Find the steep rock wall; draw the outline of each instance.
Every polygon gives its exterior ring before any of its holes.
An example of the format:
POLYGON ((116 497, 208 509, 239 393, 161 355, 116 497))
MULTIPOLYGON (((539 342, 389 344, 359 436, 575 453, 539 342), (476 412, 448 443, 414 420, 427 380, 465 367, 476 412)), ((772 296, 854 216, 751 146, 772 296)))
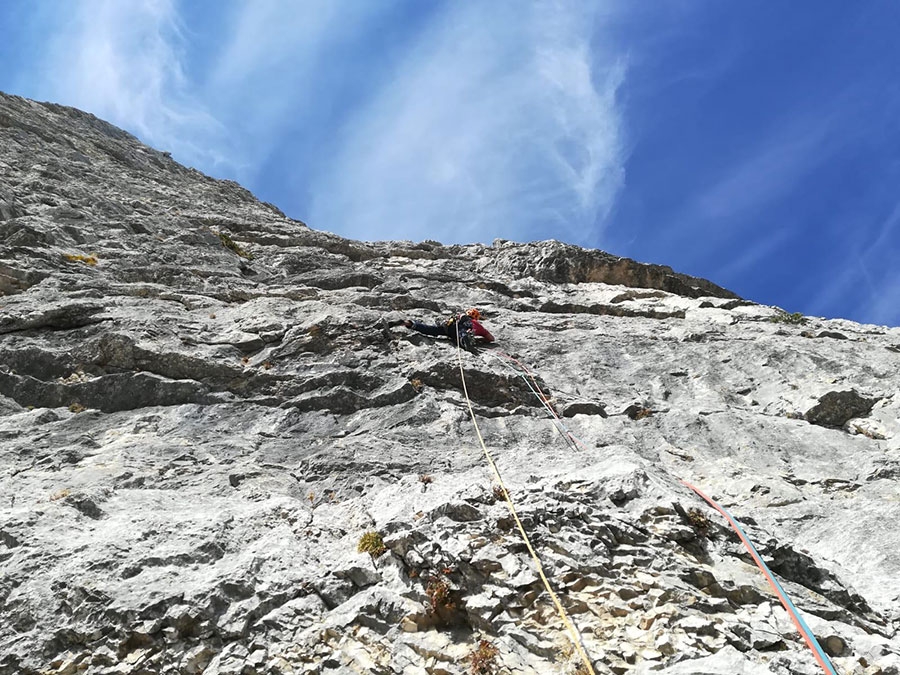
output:
POLYGON ((900 330, 808 318, 802 326, 777 309, 748 303, 712 283, 606 254, 555 243, 443 246, 435 242, 355 242, 307 228, 233 184, 204 177, 86 113, 0 94, 0 554, 0 673, 464 673, 485 639, 498 673, 575 673, 579 662, 529 559, 481 452, 461 393, 461 364, 481 430, 545 566, 599 673, 816 673, 818 667, 739 543, 717 514, 680 483, 683 478, 713 494, 742 522, 843 673, 898 673, 898 532, 900 330), (499 343, 472 355, 402 328, 404 317, 432 319, 475 304, 499 343), (580 445, 567 441, 506 353, 528 365, 580 445), (364 533, 379 532, 386 551, 376 557, 356 550, 364 533))

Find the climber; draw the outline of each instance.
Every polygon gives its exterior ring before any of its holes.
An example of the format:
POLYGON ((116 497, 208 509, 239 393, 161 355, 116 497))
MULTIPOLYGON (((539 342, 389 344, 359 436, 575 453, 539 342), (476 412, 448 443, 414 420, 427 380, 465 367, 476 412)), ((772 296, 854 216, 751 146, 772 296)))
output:
POLYGON ((429 324, 419 321, 407 320, 403 322, 406 327, 429 336, 438 337, 444 336, 470 350, 474 348, 474 338, 479 337, 486 342, 494 342, 494 337, 480 322, 481 316, 479 310, 472 308, 466 312, 454 315, 442 323, 429 324))

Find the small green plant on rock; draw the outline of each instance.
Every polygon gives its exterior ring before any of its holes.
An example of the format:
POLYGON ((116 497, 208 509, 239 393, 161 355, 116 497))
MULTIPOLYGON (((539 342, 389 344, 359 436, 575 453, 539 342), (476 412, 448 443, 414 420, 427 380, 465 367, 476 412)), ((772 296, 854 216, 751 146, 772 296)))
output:
POLYGON ((238 255, 249 260, 253 259, 252 255, 241 247, 227 234, 223 232, 215 232, 224 246, 238 255))
POLYGON ((777 314, 769 318, 769 321, 776 323, 780 323, 794 325, 802 325, 807 323, 807 318, 798 312, 790 313, 780 310, 777 314))
POLYGON ((492 675, 498 671, 497 657, 499 653, 498 649, 489 641, 483 639, 469 656, 469 671, 471 675, 492 675))
POLYGON ((369 553, 373 559, 377 558, 387 551, 381 534, 375 531, 366 531, 359 540, 357 551, 361 553, 369 553))

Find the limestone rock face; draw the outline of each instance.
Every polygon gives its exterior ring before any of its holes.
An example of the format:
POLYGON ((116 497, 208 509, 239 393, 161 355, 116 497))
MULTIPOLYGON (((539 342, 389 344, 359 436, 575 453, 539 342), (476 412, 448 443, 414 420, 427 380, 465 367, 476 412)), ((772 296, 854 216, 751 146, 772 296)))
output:
POLYGON ((826 426, 842 427, 849 419, 867 416, 878 399, 864 397, 854 390, 848 391, 832 391, 823 395, 815 406, 806 412, 804 417, 811 423, 826 426))
POLYGON ((232 183, 208 178, 86 113, 4 95, 0 97, 0 624, 0 674, 203 673, 207 675, 309 673, 576 673, 579 659, 528 554, 475 434, 462 388, 462 372, 481 434, 555 590, 598 673, 821 673, 781 606, 724 520, 681 483, 683 479, 711 494, 740 521, 842 673, 900 673, 900 499, 900 329, 808 318, 804 327, 778 322, 784 312, 747 302, 705 280, 556 242, 447 246, 432 242, 355 242, 306 227, 232 183), (435 320, 469 305, 479 307, 498 343, 470 353, 403 328, 404 317, 435 320), (835 401, 841 414, 824 420, 814 410, 835 401))

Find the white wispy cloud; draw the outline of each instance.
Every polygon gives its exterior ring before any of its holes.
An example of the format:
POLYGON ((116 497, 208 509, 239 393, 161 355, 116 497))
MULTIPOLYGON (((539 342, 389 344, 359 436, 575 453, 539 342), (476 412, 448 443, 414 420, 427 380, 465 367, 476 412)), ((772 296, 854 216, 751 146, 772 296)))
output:
MULTIPOLYGON (((273 71, 291 70, 300 81, 307 78, 319 55, 325 51, 328 43, 333 42, 347 25, 347 15, 341 13, 339 3, 325 0, 309 0, 303 3, 285 3, 278 0, 258 0, 251 3, 240 3, 232 6, 228 21, 227 34, 222 36, 222 46, 211 74, 209 83, 212 88, 223 90, 236 87, 243 91, 249 86, 258 86, 269 94, 278 93, 282 100, 292 101, 306 93, 287 87, 277 87, 278 81, 271 78, 273 71)), ((349 15, 355 24, 365 17, 366 12, 362 15, 356 13, 349 15)))
POLYGON ((897 241, 897 235, 900 230, 900 203, 897 203, 886 218, 882 219, 877 226, 877 234, 869 241, 865 247, 865 256, 876 256, 884 253, 891 243, 897 241))
POLYGON ((670 232, 665 235, 671 242, 689 240, 694 244, 695 258, 709 258, 714 247, 729 239, 744 241, 752 238, 754 247, 760 239, 764 239, 763 246, 782 240, 786 223, 767 223, 762 228, 755 216, 796 189, 798 183, 824 162, 839 148, 842 137, 833 133, 838 124, 837 115, 822 111, 816 119, 804 112, 791 114, 778 121, 768 133, 752 140, 736 139, 733 147, 722 147, 722 154, 734 158, 719 169, 702 168, 716 178, 700 192, 689 197, 682 212, 675 216, 670 232))
POLYGON ((793 192, 801 182, 839 150, 848 135, 835 133, 841 126, 841 115, 847 112, 839 108, 813 117, 806 111, 792 111, 776 121, 767 132, 754 139, 736 138, 732 147, 722 147, 723 158, 718 167, 704 166, 699 167, 711 180, 702 190, 686 196, 683 207, 669 217, 666 228, 657 231, 654 247, 671 258, 676 251, 680 264, 689 269, 698 267, 711 268, 710 261, 720 260, 737 250, 741 251, 734 260, 728 260, 718 268, 720 274, 738 276, 763 260, 765 256, 786 241, 790 222, 759 222, 759 214, 793 192))
POLYGON ((297 160, 282 170, 294 176, 296 192, 314 195, 306 203, 282 204, 317 227, 363 238, 435 238, 447 241, 488 240, 496 236, 521 239, 549 236, 595 244, 624 181, 625 147, 618 94, 626 73, 625 59, 606 44, 607 19, 620 9, 611 1, 589 8, 573 0, 549 0, 533 3, 448 3, 423 10, 412 3, 344 3, 323 0, 289 4, 271 0, 223 4, 209 52, 187 66, 192 36, 175 0, 89 0, 68 6, 48 46, 46 97, 85 109, 134 132, 144 140, 207 172, 236 177, 254 190, 267 178, 269 158, 290 148, 297 160), (411 10, 418 13, 415 33, 401 26, 411 10), (398 39, 387 45, 374 34, 387 27, 398 39))
POLYGON ((718 219, 744 215, 750 210, 762 208, 772 201, 790 192, 800 178, 817 165, 822 163, 835 148, 831 138, 832 120, 825 116, 815 120, 806 118, 793 120, 779 129, 770 137, 765 139, 736 164, 725 171, 723 178, 698 197, 692 208, 697 216, 707 219, 718 219))
POLYGON ((328 134, 333 119, 344 113, 339 107, 346 88, 354 89, 365 83, 359 80, 367 65, 354 63, 359 55, 348 47, 366 42, 381 17, 391 11, 392 3, 343 3, 331 0, 306 0, 301 3, 286 3, 279 0, 257 0, 230 4, 211 70, 202 85, 203 96, 227 120, 245 168, 241 177, 250 182, 262 180, 260 174, 269 155, 285 147, 290 147, 300 154, 294 164, 306 166, 315 159, 316 148, 329 142, 319 137, 328 134))
POLYGON ((47 45, 46 61, 38 71, 46 76, 39 87, 48 98, 89 111, 135 133, 148 143, 173 152, 183 161, 212 167, 227 162, 223 127, 194 95, 183 66, 184 36, 175 0, 86 0, 58 5, 61 15, 47 45))
POLYGON ((758 235, 752 240, 747 242, 737 257, 725 261, 714 276, 717 282, 727 286, 753 274, 758 274, 766 268, 766 262, 778 248, 784 246, 790 237, 790 233, 785 227, 774 232, 765 232, 758 235))
POLYGON ((311 224, 366 238, 401 236, 413 239, 434 238, 449 241, 485 240, 495 236, 528 238, 540 229, 557 228, 559 238, 571 240, 596 239, 595 226, 608 214, 623 183, 624 144, 616 93, 625 75, 624 62, 614 54, 598 54, 590 45, 599 20, 598 13, 585 11, 579 3, 547 2, 527 5, 503 2, 490 4, 450 3, 417 39, 401 65, 368 103, 349 118, 341 129, 337 154, 324 165, 315 185, 311 224))
POLYGON ((830 316, 846 314, 848 306, 854 308, 852 318, 878 324, 900 326, 900 274, 895 263, 897 248, 893 243, 900 228, 900 204, 897 204, 886 217, 880 220, 863 212, 852 216, 859 221, 845 224, 843 231, 847 233, 846 242, 842 247, 839 262, 835 264, 836 270, 811 298, 812 313, 830 316))
POLYGON ((875 288, 868 295, 865 305, 862 309, 861 316, 867 317, 872 323, 891 326, 900 326, 900 272, 891 267, 879 280, 875 288))
POLYGON ((868 323, 887 325, 900 325, 900 273, 891 268, 871 269, 862 259, 849 256, 835 263, 834 273, 808 296, 806 313, 816 316, 847 318, 868 323), (853 309, 848 314, 848 307, 853 309))
POLYGON ((893 255, 891 249, 875 254, 861 254, 852 248, 841 252, 829 261, 833 272, 826 278, 811 278, 806 281, 805 300, 807 307, 804 312, 817 316, 848 318, 868 323, 900 326, 900 274, 893 263, 893 255))

